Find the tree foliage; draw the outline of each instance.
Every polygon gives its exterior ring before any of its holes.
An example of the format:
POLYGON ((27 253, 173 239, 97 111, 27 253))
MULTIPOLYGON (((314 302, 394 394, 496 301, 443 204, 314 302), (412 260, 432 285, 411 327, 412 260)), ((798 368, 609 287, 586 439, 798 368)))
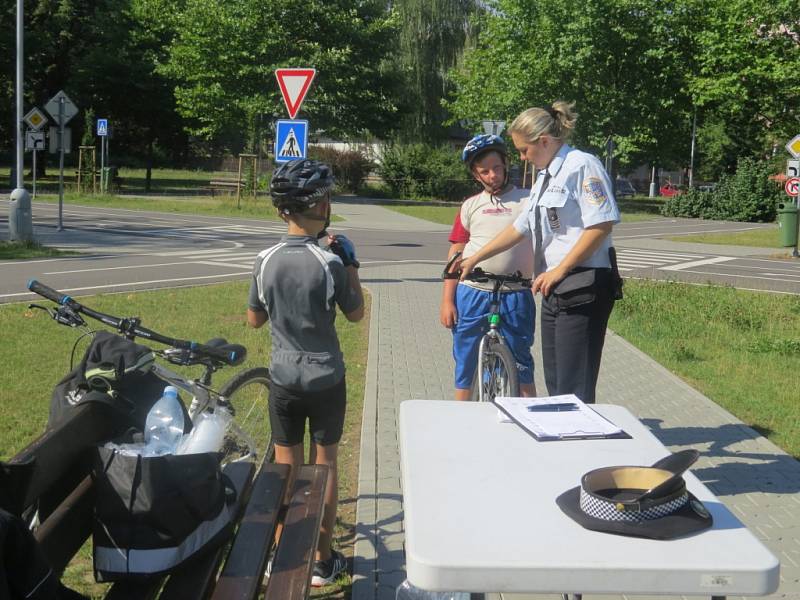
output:
POLYGON ((447 113, 441 102, 452 89, 447 73, 458 64, 464 50, 475 34, 477 20, 473 22, 472 18, 478 15, 480 4, 474 0, 397 0, 394 6, 400 25, 398 61, 404 77, 406 94, 404 99, 407 113, 404 125, 403 136, 410 139, 440 139, 445 135, 444 124, 447 119, 447 113))
POLYGON ((614 137, 622 163, 633 164, 646 160, 668 161, 683 153, 688 146, 690 99, 683 82, 685 68, 691 65, 691 41, 689 25, 696 16, 690 8, 677 2, 653 2, 649 0, 586 0, 577 11, 574 2, 563 0, 497 0, 492 11, 487 13, 477 46, 466 57, 463 65, 454 76, 458 90, 449 106, 455 117, 478 121, 489 118, 510 120, 529 106, 548 106, 556 99, 575 100, 580 117, 576 140, 578 144, 600 150, 609 136, 614 137))
POLYGON ((333 135, 355 135, 363 131, 382 136, 392 127, 396 96, 392 74, 384 60, 395 26, 380 2, 343 0, 275 0, 266 4, 260 0, 186 0, 176 19, 176 35, 161 71, 178 81, 175 91, 179 112, 189 120, 192 133, 208 138, 240 138, 261 113, 282 115, 284 111, 274 72, 277 67, 314 67, 318 73, 300 114, 315 126, 333 135))

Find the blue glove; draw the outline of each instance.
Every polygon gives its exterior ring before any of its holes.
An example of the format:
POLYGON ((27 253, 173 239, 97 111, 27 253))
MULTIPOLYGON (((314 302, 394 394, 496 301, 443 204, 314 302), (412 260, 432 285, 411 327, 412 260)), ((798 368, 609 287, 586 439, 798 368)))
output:
POLYGON ((328 249, 335 254, 340 257, 345 266, 354 266, 355 268, 359 268, 360 264, 356 257, 355 247, 352 241, 344 235, 335 235, 329 245, 328 249))

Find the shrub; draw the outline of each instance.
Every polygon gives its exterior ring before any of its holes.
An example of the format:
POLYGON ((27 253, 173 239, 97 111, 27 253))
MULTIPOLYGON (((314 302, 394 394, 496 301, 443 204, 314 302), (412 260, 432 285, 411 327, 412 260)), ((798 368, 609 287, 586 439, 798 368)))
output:
POLYGON ((374 167, 373 163, 360 152, 355 150, 338 150, 334 148, 322 147, 309 147, 309 157, 323 162, 331 166, 339 188, 352 192, 357 192, 363 185, 365 179, 374 167))
POLYGON ((394 194, 410 199, 435 198, 454 201, 459 201, 476 190, 476 186, 459 157, 458 152, 447 146, 433 146, 418 143, 414 144, 397 144, 385 149, 378 170, 381 176, 394 194))
POLYGON ((723 175, 714 190, 710 192, 703 192, 693 189, 668 199, 662 209, 662 214, 668 216, 754 222, 772 222, 776 216, 776 204, 781 200, 781 189, 768 179, 772 169, 769 163, 757 161, 749 158, 742 158, 738 163, 736 173, 723 175))

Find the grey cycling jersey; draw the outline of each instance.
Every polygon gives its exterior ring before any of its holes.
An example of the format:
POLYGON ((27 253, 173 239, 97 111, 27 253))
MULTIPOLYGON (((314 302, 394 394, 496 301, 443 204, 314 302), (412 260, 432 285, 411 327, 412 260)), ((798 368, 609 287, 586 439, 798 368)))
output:
POLYGON ((272 337, 271 376, 275 383, 286 388, 312 391, 326 389, 338 383, 344 375, 344 362, 334 325, 337 304, 345 314, 360 308, 360 298, 348 283, 348 276, 340 258, 332 253, 319 247, 316 238, 306 236, 286 235, 280 243, 261 252, 255 262, 249 298, 250 309, 266 312, 270 321, 272 337))

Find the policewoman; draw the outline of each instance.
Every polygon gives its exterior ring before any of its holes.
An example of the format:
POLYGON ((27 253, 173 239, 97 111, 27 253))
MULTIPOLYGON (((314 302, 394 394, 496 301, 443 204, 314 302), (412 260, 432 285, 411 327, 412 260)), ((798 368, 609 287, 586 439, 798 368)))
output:
POLYGON ((524 240, 534 246, 534 274, 533 293, 542 292, 540 323, 544 375, 548 393, 554 395, 573 393, 586 403, 593 403, 607 324, 616 297, 621 297, 621 285, 616 268, 612 269, 613 253, 611 230, 620 219, 610 179, 599 160, 594 156, 571 147, 566 142, 575 127, 577 117, 572 104, 560 101, 547 108, 530 108, 521 113, 511 124, 509 131, 521 158, 530 162, 538 172, 526 209, 518 218, 478 252, 461 262, 462 273, 469 273, 477 263, 524 240))

